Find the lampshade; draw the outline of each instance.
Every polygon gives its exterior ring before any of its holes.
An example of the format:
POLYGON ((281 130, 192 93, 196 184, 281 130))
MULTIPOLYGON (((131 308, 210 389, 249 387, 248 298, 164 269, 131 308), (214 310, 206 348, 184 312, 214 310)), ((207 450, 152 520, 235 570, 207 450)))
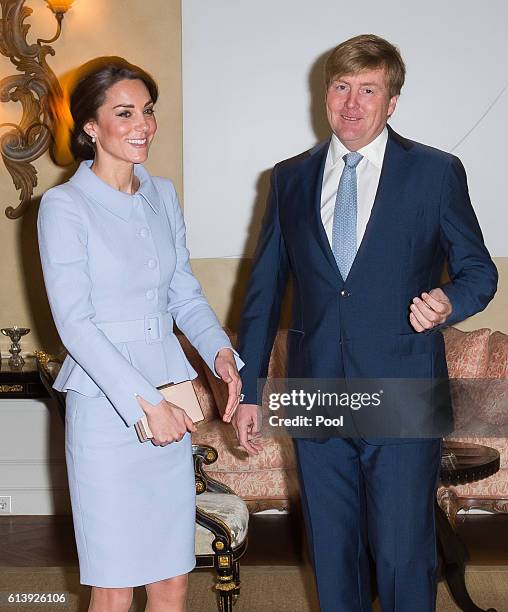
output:
POLYGON ((46 0, 49 7, 55 14, 60 13, 65 13, 73 4, 74 0, 46 0))

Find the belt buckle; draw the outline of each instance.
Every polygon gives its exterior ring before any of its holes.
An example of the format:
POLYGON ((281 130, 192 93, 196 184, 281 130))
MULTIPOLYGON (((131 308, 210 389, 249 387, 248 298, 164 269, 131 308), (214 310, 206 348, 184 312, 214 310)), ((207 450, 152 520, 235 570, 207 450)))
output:
POLYGON ((162 322, 163 324, 161 313, 154 313, 145 315, 144 320, 144 327, 145 341, 149 344, 157 343, 162 341, 163 334, 162 331, 162 322))

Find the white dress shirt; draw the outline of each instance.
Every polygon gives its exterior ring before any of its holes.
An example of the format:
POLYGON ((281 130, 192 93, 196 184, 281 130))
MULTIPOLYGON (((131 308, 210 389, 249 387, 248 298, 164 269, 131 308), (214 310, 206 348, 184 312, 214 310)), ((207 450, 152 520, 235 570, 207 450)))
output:
MULTIPOLYGON (((363 157, 356 168, 357 176, 357 247, 359 248, 362 239, 372 210, 379 182, 388 136, 388 131, 386 126, 376 139, 358 151, 363 157)), ((343 156, 350 152, 341 142, 334 133, 330 143, 324 170, 321 197, 321 219, 331 246, 332 242, 333 217, 340 178, 344 168, 343 156)))

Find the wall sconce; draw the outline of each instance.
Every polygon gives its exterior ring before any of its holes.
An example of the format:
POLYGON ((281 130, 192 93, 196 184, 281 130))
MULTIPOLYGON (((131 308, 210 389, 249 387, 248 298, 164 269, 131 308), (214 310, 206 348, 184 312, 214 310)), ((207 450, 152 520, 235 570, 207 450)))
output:
POLYGON ((74 0, 46 0, 49 7, 56 14, 64 14, 70 9, 72 5, 74 0))
POLYGON ((23 22, 33 13, 31 8, 24 6, 25 0, 0 0, 1 13, 0 24, 0 51, 4 56, 8 57, 20 73, 5 78, 0 81, 0 101, 5 102, 21 102, 23 114, 19 124, 9 123, 0 124, 0 128, 11 128, 0 137, 0 150, 4 163, 12 178, 15 188, 20 191, 20 204, 15 208, 9 205, 5 211, 7 218, 14 219, 21 217, 28 208, 34 188, 37 184, 37 172, 32 163, 47 151, 52 141, 55 118, 52 108, 54 101, 62 99, 62 91, 57 78, 46 61, 46 56, 55 54, 54 49, 48 44, 57 40, 61 32, 61 24, 65 13, 71 6, 74 0, 45 0, 55 15, 57 22, 57 31, 55 36, 48 40, 38 39, 36 44, 28 44, 26 38, 30 25, 23 22))

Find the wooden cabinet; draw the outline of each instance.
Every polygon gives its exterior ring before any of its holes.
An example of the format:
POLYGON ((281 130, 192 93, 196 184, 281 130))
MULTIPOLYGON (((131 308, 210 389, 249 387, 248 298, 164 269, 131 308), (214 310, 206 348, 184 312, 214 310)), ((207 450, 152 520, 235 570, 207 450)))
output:
POLYGON ((48 395, 40 379, 37 368, 35 357, 25 357, 25 364, 21 368, 12 368, 9 364, 9 358, 2 358, 0 366, 0 399, 38 399, 47 398, 48 395))

